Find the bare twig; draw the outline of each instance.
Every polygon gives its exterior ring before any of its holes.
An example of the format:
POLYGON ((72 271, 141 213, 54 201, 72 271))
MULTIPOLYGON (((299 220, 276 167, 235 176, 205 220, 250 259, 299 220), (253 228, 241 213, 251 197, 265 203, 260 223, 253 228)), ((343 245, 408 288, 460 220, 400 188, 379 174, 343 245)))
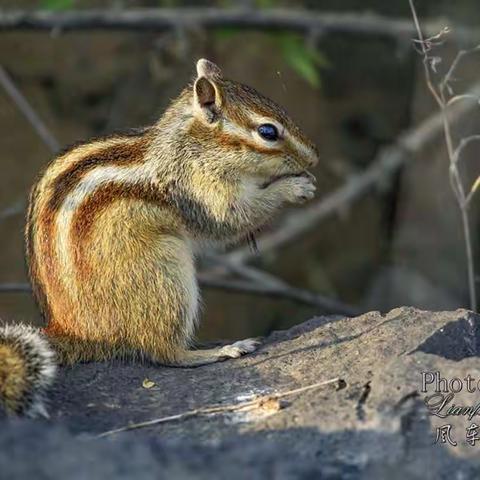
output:
POLYGON ((461 61, 465 56, 475 53, 480 51, 480 45, 468 50, 460 50, 457 54, 454 60, 451 64, 449 69, 440 83, 439 88, 442 93, 447 89, 451 92, 450 82, 454 80, 453 76, 461 61))
MULTIPOLYGON (((219 404, 199 408, 187 411, 174 415, 162 417, 147 421, 133 424, 104 432, 93 438, 100 438, 131 430, 149 427, 169 422, 183 420, 196 416, 207 415, 222 414, 237 411, 242 411, 251 410, 262 407, 267 404, 283 398, 301 393, 328 385, 341 382, 339 377, 298 388, 268 395, 258 396, 252 400, 238 403, 225 405, 219 404)), ((281 408, 279 405, 277 409, 281 408)))
MULTIPOLYGON (((15 84, 4 68, 0 64, 0 83, 6 92, 13 101, 18 109, 24 116, 36 132, 40 138, 53 154, 59 150, 60 146, 57 140, 28 101, 15 84)), ((23 199, 16 202, 0 211, 0 221, 22 213, 25 207, 25 203, 23 199)))
MULTIPOLYGON (((339 301, 311 291, 298 288, 290 285, 274 275, 259 269, 230 261, 226 256, 215 255, 206 257, 208 262, 213 263, 215 267, 207 273, 223 276, 230 274, 236 274, 249 282, 241 282, 245 285, 249 285, 252 293, 259 295, 290 299, 299 303, 309 305, 320 308, 323 312, 341 314, 350 316, 354 316, 360 314, 360 310, 356 308, 339 301)), ((222 280, 217 278, 218 288, 222 288, 222 280)), ((231 281, 230 281, 226 289, 230 291, 231 281)))
MULTIPOLYGON (((432 66, 430 52, 434 45, 428 44, 423 35, 418 18, 413 0, 409 0, 410 7, 418 37, 416 41, 420 46, 421 52, 423 59, 426 83, 441 112, 444 133, 450 165, 449 169, 451 185, 457 201, 460 210, 464 236, 466 254, 468 277, 468 284, 470 300, 470 308, 476 312, 477 306, 475 276, 475 271, 472 242, 468 212, 468 203, 471 197, 466 195, 465 191, 458 168, 458 160, 463 149, 470 141, 477 140, 477 136, 473 136, 460 142, 459 146, 455 149, 451 129, 451 119, 448 115, 448 110, 449 100, 446 96, 445 90, 449 88, 449 84, 457 67, 462 59, 469 51, 460 51, 457 55, 443 79, 438 86, 434 85, 431 72, 432 66)), ((478 50, 477 46, 472 52, 478 50)))
MULTIPOLYGON (((314 307, 319 309, 325 313, 333 313, 350 316, 359 315, 361 311, 344 303, 310 291, 290 286, 279 280, 277 284, 268 283, 270 284, 241 280, 235 280, 227 279, 217 276, 203 274, 199 273, 199 283, 202 287, 222 290, 234 293, 244 293, 259 296, 275 298, 283 298, 297 303, 314 307)), ((32 289, 28 283, 5 283, 0 285, 0 293, 31 293, 32 289)))
POLYGON ((286 299, 297 303, 314 307, 319 309, 325 313, 332 313, 350 316, 354 316, 361 313, 360 309, 348 305, 344 303, 317 293, 307 290, 294 287, 281 282, 277 285, 254 282, 250 282, 243 280, 230 280, 220 277, 201 275, 200 273, 199 278, 200 285, 206 288, 213 288, 236 293, 245 293, 259 296, 286 299))
POLYGON ((470 191, 466 199, 466 206, 468 207, 470 203, 472 198, 476 192, 477 192, 480 187, 480 175, 476 180, 472 186, 470 191))
POLYGON ((469 51, 464 50, 460 50, 454 60, 451 64, 449 69, 445 75, 443 80, 441 82, 439 87, 441 91, 445 91, 445 89, 451 90, 450 82, 454 80, 453 75, 462 59, 469 51))
MULTIPOLYGON (((261 254, 272 252, 292 242, 315 228, 322 221, 338 213, 369 192, 386 183, 399 168, 412 158, 414 154, 443 132, 443 113, 439 112, 426 119, 419 125, 407 131, 399 137, 396 143, 380 151, 377 157, 364 172, 352 178, 344 185, 318 202, 286 216, 277 230, 259 237, 257 241, 261 254)), ((448 113, 451 122, 457 122, 478 107, 478 102, 466 101, 452 104, 448 113)), ((241 247, 225 255, 227 261, 239 264, 244 263, 256 257, 248 248, 241 247)), ((465 95, 465 100, 478 99, 480 95, 480 82, 465 95)))
POLYGON ((456 149, 454 150, 452 158, 452 162, 456 164, 458 161, 464 149, 471 143, 475 141, 480 141, 480 135, 473 135, 468 137, 461 139, 456 149))
POLYGON ((4 284, 0 284, 0 293, 31 293, 32 291, 31 287, 29 284, 25 283, 2 283, 4 284))
POLYGON ((21 112, 29 122, 42 140, 53 153, 57 152, 60 147, 59 143, 24 96, 15 85, 13 81, 3 67, 0 64, 0 83, 21 112))
POLYGON ((280 279, 266 272, 250 266, 246 266, 241 264, 232 262, 224 255, 214 255, 210 256, 206 256, 207 263, 212 263, 215 267, 211 272, 222 275, 233 274, 237 275, 247 280, 257 283, 262 283, 274 287, 279 286, 283 286, 284 284, 280 279))
POLYGON ((412 12, 415 28, 418 38, 417 42, 420 46, 421 52, 424 58, 424 69, 428 87, 437 103, 441 106, 441 100, 439 94, 433 86, 431 79, 430 67, 431 67, 429 52, 432 47, 432 44, 427 44, 427 42, 424 38, 415 9, 413 4, 413 0, 409 0, 410 5, 412 12))
POLYGON ((480 104, 480 98, 474 96, 470 94, 459 94, 461 95, 456 95, 448 100, 447 105, 448 106, 450 106, 459 101, 464 100, 472 100, 476 102, 478 104, 480 104))
MULTIPOLYGON (((342 13, 319 12, 314 10, 276 9, 255 10, 253 15, 251 9, 185 8, 132 9, 118 10, 113 9, 54 11, 13 10, 0 12, 0 32, 16 29, 57 31, 80 30, 116 30, 159 31, 177 29, 188 29, 193 26, 206 29, 227 28, 273 30, 290 30, 306 33, 313 31, 325 33, 335 33, 402 38, 409 39, 414 33, 414 29, 410 22, 403 19, 397 19, 369 13, 360 14, 356 12, 342 13)), ((455 35, 462 40, 473 41, 480 38, 478 30, 465 28, 455 28, 455 35)), ((424 25, 426 31, 430 36, 439 31, 444 22, 440 19, 433 19, 424 25)))

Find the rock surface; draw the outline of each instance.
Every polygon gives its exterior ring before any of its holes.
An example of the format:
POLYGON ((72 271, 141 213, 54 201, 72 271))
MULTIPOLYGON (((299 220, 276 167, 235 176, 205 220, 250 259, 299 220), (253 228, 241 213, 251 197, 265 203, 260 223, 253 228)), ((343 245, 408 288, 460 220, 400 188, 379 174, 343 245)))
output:
MULTIPOLYGON (((465 310, 435 313, 400 307, 385 315, 373 312, 355 318, 317 317, 287 331, 274 332, 257 353, 235 360, 194 369, 177 369, 142 365, 86 364, 63 370, 51 399, 51 421, 11 420, 0 425, 0 478, 10 479, 203 478, 226 478, 429 479, 459 479, 480 478, 479 441, 474 445, 466 444, 466 428, 473 422, 480 424, 478 416, 470 420, 464 416, 441 418, 430 415, 423 398, 433 392, 434 385, 429 385, 427 394, 422 392, 422 372, 438 372, 448 380, 470 376, 480 380, 480 366, 474 334, 480 317, 465 310), (220 403, 231 404, 244 401, 251 395, 286 391, 336 377, 343 381, 286 397, 284 407, 278 411, 265 409, 192 417, 100 438, 94 436, 110 429, 220 403), (434 442, 437 427, 450 423, 452 438, 458 446, 434 442), (149 389, 141 385, 146 377, 155 384, 149 389)), ((468 393, 465 388, 454 396, 456 405, 476 405, 480 399, 480 392, 468 393)))

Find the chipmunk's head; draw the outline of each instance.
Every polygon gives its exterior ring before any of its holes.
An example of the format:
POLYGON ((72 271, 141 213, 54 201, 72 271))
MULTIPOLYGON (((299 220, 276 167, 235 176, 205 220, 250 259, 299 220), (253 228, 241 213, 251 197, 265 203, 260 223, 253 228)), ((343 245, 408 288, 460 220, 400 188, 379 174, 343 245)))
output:
POLYGON ((267 182, 281 176, 301 174, 318 162, 318 153, 316 148, 281 107, 252 88, 224 78, 218 66, 207 60, 202 59, 197 62, 197 77, 193 85, 192 107, 194 120, 189 133, 198 139, 200 144, 207 144, 213 149, 212 153, 218 162, 235 173, 254 176, 267 182))

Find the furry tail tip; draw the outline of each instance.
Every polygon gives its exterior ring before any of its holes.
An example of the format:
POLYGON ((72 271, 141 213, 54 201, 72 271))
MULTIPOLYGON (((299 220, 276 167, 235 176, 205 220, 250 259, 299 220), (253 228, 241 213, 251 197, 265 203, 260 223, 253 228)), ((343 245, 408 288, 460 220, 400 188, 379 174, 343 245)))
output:
POLYGON ((0 414, 30 416, 28 417, 48 416, 45 406, 45 393, 53 382, 56 372, 55 355, 42 333, 38 329, 25 325, 19 324, 0 327, 0 414))

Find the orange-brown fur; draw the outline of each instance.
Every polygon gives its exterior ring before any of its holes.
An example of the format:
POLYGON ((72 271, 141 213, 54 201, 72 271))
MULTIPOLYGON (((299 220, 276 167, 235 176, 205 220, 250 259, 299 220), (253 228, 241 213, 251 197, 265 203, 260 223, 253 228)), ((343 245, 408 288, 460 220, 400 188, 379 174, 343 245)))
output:
POLYGON ((0 344, 0 404, 3 404, 4 409, 9 412, 17 412, 21 406, 19 401, 24 395, 27 388, 26 375, 27 371, 27 367, 24 359, 14 346, 8 344, 4 345, 0 344))
POLYGON ((55 213, 67 196, 78 183, 81 178, 90 171, 101 166, 112 165, 124 166, 145 161, 145 155, 149 142, 148 132, 135 142, 121 143, 105 148, 100 148, 96 151, 78 161, 56 178, 51 187, 52 191, 48 205, 51 211, 55 213))
MULTIPOLYGON (((81 279, 87 276, 92 272, 89 260, 88 249, 95 240, 93 229, 101 214, 114 203, 124 201, 139 201, 145 204, 155 206, 162 205, 165 199, 157 194, 159 193, 149 186, 127 186, 120 183, 110 183, 100 188, 87 199, 83 203, 73 217, 70 235, 72 245, 75 245, 74 256, 74 261, 81 279)), ((177 232, 173 226, 161 225, 153 227, 152 235, 155 233, 175 236, 177 232)))
POLYGON ((194 331, 198 301, 193 252, 195 242, 207 240, 233 242, 260 228, 284 203, 300 202, 313 196, 313 185, 302 173, 317 161, 316 149, 280 107, 250 88, 222 78, 217 66, 201 60, 197 66, 198 78, 194 85, 185 89, 155 126, 134 135, 118 135, 77 146, 63 153, 49 165, 32 192, 26 232, 29 272, 35 295, 47 323, 46 331, 63 361, 69 363, 81 360, 102 360, 114 357, 140 357, 171 365, 194 366, 240 355, 256 348, 253 341, 247 340, 223 348, 198 352, 189 350, 194 331), (285 130, 285 137, 273 144, 255 134, 259 117, 275 122, 285 130))

